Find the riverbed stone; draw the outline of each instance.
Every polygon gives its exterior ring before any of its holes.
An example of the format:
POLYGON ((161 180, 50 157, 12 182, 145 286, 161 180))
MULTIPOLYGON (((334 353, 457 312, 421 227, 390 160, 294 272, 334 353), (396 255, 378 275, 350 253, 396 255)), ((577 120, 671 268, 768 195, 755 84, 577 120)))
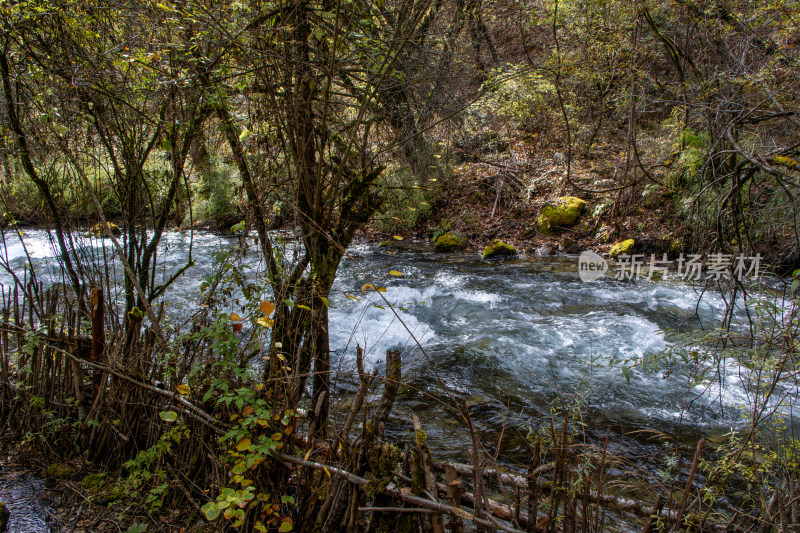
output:
POLYGON ((485 259, 500 257, 514 256, 517 252, 514 246, 499 239, 494 239, 484 249, 482 256, 485 259))
POLYGON ((567 228, 575 225, 579 222, 581 215, 587 210, 587 202, 581 198, 568 196, 564 196, 546 204, 541 210, 537 218, 537 226, 540 232, 546 235, 552 235, 556 228, 567 228))
POLYGON ((630 254, 634 250, 635 244, 635 239, 628 239, 617 243, 612 246, 608 254, 615 258, 621 254, 630 254))
POLYGON ((536 252, 537 256, 547 257, 555 255, 556 249, 553 245, 546 244, 537 249, 536 252))
POLYGON ((469 246, 469 242, 467 238, 457 230, 451 230, 440 236, 435 240, 434 247, 435 252, 444 253, 464 250, 469 246))

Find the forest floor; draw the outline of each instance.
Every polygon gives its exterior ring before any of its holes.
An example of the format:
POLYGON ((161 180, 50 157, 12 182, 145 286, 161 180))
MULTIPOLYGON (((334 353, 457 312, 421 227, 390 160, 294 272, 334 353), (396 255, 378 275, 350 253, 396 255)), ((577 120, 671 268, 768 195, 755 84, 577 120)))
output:
POLYGON ((479 252, 493 239, 501 239, 513 245, 521 256, 541 255, 543 249, 549 246, 554 253, 576 254, 586 249, 605 255, 616 242, 632 238, 636 241, 636 253, 666 253, 674 258, 683 248, 681 226, 675 217, 670 198, 660 190, 645 198, 638 189, 618 190, 617 181, 609 177, 614 170, 612 153, 589 161, 575 161, 569 170, 569 180, 562 152, 556 151, 544 157, 532 157, 533 149, 519 141, 504 153, 490 154, 457 164, 453 168, 453 173, 438 193, 438 199, 429 216, 412 227, 402 226, 386 229, 384 224, 371 223, 362 232, 362 239, 376 243, 391 239, 393 235, 430 240, 436 230, 457 229, 470 240, 470 251, 479 252), (561 196, 575 196, 585 200, 589 205, 577 226, 562 229, 549 236, 537 231, 536 220, 541 208, 561 196))

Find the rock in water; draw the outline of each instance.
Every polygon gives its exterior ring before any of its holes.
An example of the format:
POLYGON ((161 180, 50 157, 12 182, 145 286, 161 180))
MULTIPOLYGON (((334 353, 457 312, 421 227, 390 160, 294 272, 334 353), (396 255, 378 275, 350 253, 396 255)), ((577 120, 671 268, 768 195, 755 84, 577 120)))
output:
POLYGON ((451 230, 437 238, 434 244, 434 250, 437 252, 442 253, 465 250, 468 246, 469 242, 467 238, 457 230, 451 230))
POLYGON ((545 257, 555 255, 556 250, 554 246, 550 245, 544 245, 536 250, 537 255, 545 257))
POLYGON ((577 224, 581 216, 586 210, 587 206, 587 202, 577 197, 564 196, 546 205, 542 208, 537 219, 537 226, 540 232, 546 235, 552 235, 554 228, 561 227, 570 227, 577 224))
POLYGON ((484 250, 482 256, 485 259, 494 258, 504 256, 511 256, 516 255, 516 250, 514 246, 497 239, 495 239, 489 243, 484 250))

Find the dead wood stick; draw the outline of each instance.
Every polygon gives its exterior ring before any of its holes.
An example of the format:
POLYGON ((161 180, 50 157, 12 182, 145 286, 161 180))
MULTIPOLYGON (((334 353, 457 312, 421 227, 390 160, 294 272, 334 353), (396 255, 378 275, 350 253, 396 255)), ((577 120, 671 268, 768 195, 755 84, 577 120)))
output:
MULTIPOLYGON (((404 494, 398 489, 386 488, 385 493, 393 497, 409 503, 441 513, 460 517, 466 520, 470 520, 488 527, 495 527, 513 533, 524 533, 519 530, 501 524, 497 524, 477 517, 461 508, 409 494, 404 494)), ((343 477, 352 483, 358 485, 365 485, 368 480, 339 468, 321 464, 278 452, 273 451, 272 456, 284 462, 297 464, 318 470, 325 471, 331 475, 335 475, 343 477)))
MULTIPOLYGON (((507 473, 495 468, 480 469, 483 476, 488 478, 497 477, 502 483, 519 488, 524 489, 528 489, 528 482, 525 476, 507 473)), ((436 461, 433 466, 435 470, 442 472, 446 472, 447 467, 452 467, 457 473, 469 476, 473 476, 473 466, 461 463, 446 462, 436 461)), ((538 467, 529 474, 533 476, 550 471, 555 467, 555 463, 549 463, 538 467)))
POLYGON ((48 343, 44 343, 44 345, 56 351, 65 355, 75 362, 88 365, 92 367, 109 373, 147 390, 171 399, 175 403, 186 409, 178 409, 186 414, 190 414, 185 410, 191 411, 191 416, 209 427, 219 434, 223 434, 226 432, 216 424, 219 422, 203 410, 174 393, 137 380, 121 372, 112 369, 105 365, 94 363, 78 357, 72 354, 67 351, 54 346, 48 343))

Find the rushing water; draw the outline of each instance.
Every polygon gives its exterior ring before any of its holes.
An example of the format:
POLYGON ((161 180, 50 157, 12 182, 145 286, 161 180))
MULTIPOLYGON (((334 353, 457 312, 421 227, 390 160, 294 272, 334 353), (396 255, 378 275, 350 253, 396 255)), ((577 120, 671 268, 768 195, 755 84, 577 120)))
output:
MULTIPOLYGON (((434 254, 424 245, 398 251, 357 244, 342 263, 330 300, 331 344, 335 352, 334 367, 341 372, 336 390, 352 389, 356 344, 364 347, 368 365, 380 368, 386 349, 402 349, 405 389, 395 413, 399 427, 410 427, 410 412, 418 414, 440 448, 463 456, 463 424, 453 420, 453 411, 443 405, 442 383, 452 397, 468 401, 477 429, 490 441, 502 425, 521 431, 507 431, 513 449, 514 436, 525 432, 528 422, 547 411, 553 400, 580 397, 594 425, 619 429, 651 428, 670 431, 680 426, 700 433, 738 426, 744 420, 735 405, 746 403, 747 391, 734 371, 725 385, 687 385, 688 371, 679 367, 670 373, 649 373, 633 368, 629 384, 618 361, 638 362, 647 354, 668 347, 664 331, 718 327, 726 304, 720 295, 678 282, 620 281, 608 277, 586 284, 577 277, 577 258, 523 258, 500 262, 485 261, 473 254, 434 254), (387 287, 386 293, 360 291, 365 282, 387 287), (403 276, 390 276, 389 270, 399 270, 403 276)), ((168 233, 161 251, 159 276, 167 277, 185 263, 191 241, 195 263, 167 292, 170 313, 176 320, 198 309, 201 279, 212 272, 214 253, 234 246, 240 240, 208 233, 168 233)), ((23 238, 41 279, 53 280, 57 257, 45 232, 34 229, 23 238)), ((21 279, 26 255, 18 239, 7 233, 5 252, 1 255, 21 279)), ((260 269, 254 246, 245 258, 252 280, 260 269)), ((104 249, 93 238, 86 253, 101 260, 104 249)), ((9 284, 10 274, 0 274, 0 283, 9 284)), ((105 254, 111 258, 109 242, 105 254)))
POLYGON ((4 466, 0 470, 0 501, 5 503, 10 513, 7 529, 7 533, 42 533, 51 531, 52 509, 46 491, 44 481, 34 475, 14 470, 7 471, 4 466))

